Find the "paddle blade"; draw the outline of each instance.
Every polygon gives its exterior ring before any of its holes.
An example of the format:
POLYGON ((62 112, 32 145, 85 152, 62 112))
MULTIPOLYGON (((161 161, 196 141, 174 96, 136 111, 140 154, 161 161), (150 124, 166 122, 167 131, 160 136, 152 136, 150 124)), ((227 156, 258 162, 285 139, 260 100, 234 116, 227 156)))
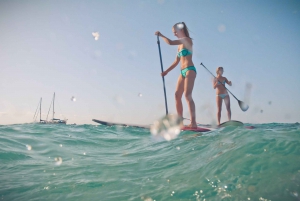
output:
POLYGON ((242 111, 244 111, 244 112, 248 110, 249 106, 245 103, 242 101, 238 100, 239 105, 242 111))

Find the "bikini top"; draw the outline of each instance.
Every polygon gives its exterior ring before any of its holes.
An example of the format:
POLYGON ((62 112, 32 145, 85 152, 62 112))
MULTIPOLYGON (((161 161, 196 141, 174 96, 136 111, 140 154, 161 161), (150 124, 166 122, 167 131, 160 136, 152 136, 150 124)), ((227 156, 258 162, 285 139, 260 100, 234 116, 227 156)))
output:
POLYGON ((184 57, 192 54, 192 52, 185 48, 184 48, 180 50, 177 55, 179 57, 184 57))
POLYGON ((224 86, 226 82, 226 80, 223 81, 225 82, 222 82, 218 81, 218 85, 220 85, 222 83, 224 86))

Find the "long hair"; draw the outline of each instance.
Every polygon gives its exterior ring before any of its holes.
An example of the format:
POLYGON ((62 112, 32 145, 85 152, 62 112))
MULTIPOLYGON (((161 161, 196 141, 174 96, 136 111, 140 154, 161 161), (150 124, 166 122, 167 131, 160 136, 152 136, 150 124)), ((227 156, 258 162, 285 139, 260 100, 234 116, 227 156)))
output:
POLYGON ((189 31, 185 23, 183 22, 179 22, 177 23, 172 27, 176 27, 174 28, 179 29, 181 30, 182 28, 185 34, 188 38, 192 39, 189 34, 189 31))

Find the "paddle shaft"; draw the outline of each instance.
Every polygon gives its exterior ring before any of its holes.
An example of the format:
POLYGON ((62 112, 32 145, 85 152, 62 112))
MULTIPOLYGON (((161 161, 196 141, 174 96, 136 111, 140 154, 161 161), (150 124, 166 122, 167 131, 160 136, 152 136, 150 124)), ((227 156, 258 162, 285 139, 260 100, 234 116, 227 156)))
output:
POLYGON ((216 79, 225 87, 228 92, 230 92, 230 93, 235 99, 239 101, 230 91, 230 90, 227 89, 225 85, 226 84, 224 84, 217 79, 207 68, 202 64, 204 63, 199 64, 202 65, 212 76, 216 79))
MULTIPOLYGON (((163 83, 164 93, 165 101, 166 115, 168 115, 168 111, 167 100, 166 92, 165 83, 164 76, 162 76, 163 83)), ((161 52, 159 37, 157 34, 157 41, 159 52, 160 59, 161 69, 162 74, 163 72, 163 66, 161 52)))

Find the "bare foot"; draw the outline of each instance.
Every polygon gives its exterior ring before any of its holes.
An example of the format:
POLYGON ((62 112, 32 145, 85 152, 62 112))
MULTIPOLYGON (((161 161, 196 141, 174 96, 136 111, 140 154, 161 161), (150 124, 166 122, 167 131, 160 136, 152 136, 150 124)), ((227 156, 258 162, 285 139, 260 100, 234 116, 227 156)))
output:
POLYGON ((197 128, 197 124, 196 123, 192 123, 190 124, 186 127, 193 128, 197 128))

